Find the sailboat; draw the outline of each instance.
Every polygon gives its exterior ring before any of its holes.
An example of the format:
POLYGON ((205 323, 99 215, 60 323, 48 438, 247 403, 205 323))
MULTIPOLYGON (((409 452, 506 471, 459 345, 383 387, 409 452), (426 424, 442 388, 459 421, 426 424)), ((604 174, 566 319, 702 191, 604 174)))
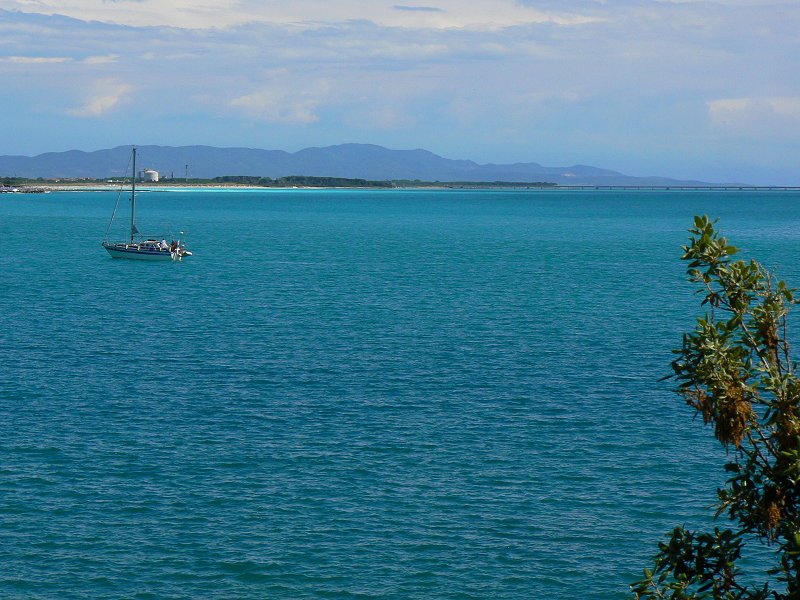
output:
MULTIPOLYGON (((141 235, 135 224, 136 210, 136 147, 132 146, 131 204, 130 235, 129 240, 121 241, 111 241, 104 239, 101 244, 113 258, 121 258, 143 260, 181 260, 193 254, 185 248, 185 243, 180 240, 173 240, 168 245, 164 236, 160 241, 156 238, 150 238, 141 235)), ((106 235, 107 236, 113 222, 119 201, 118 197, 106 235)))

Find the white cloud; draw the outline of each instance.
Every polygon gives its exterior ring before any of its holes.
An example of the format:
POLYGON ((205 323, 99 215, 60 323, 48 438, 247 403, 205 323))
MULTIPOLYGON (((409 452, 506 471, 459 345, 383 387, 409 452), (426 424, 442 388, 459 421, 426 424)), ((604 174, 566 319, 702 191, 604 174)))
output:
POLYGON ((749 137, 754 139, 795 140, 800 133, 800 96, 782 96, 780 97, 749 97, 716 99, 707 103, 708 113, 712 126, 715 130, 723 133, 749 137))
POLYGON ((110 54, 106 55, 100 55, 88 56, 81 61, 85 64, 94 65, 114 63, 118 61, 120 55, 114 54, 110 54))
POLYGON ((116 107, 122 102, 133 89, 133 85, 123 84, 115 80, 109 79, 97 81, 88 88, 88 96, 82 105, 64 112, 69 115, 82 118, 95 118, 103 116, 116 107))
POLYGON ((493 118, 499 113, 503 114, 505 120, 509 123, 523 128, 530 124, 551 118, 570 105, 578 105, 585 99, 579 89, 551 89, 521 91, 509 90, 501 97, 487 98, 486 94, 476 92, 470 95, 462 94, 453 98, 444 110, 444 114, 465 128, 477 126, 481 121, 493 118))
MULTIPOLYGON (((186 0, 29 0, 0 0, 0 69, 9 91, 4 108, 8 121, 22 115, 55 131, 76 120, 63 118, 65 98, 73 98, 71 114, 85 117, 106 114, 125 101, 117 86, 106 86, 78 99, 83 82, 111 77, 147 85, 147 94, 137 94, 136 111, 117 111, 114 118, 165 143, 260 144, 286 148, 358 139, 397 146, 423 147, 496 161, 512 154, 548 163, 548 156, 579 157, 611 151, 643 163, 646 157, 674 153, 676 163, 705 152, 721 158, 724 154, 797 156, 800 55, 800 2, 782 0, 767 11, 755 2, 707 1, 703 2, 564 0, 391 0, 383 4, 370 0, 223 0, 197 5, 186 0), (74 16, 46 18, 26 13, 50 11, 74 16), (113 25, 109 22, 169 26, 149 27, 113 25)), ((54 138, 40 135, 43 152, 54 138)), ((622 157, 610 166, 626 170, 622 157)), ((10 150, 20 143, 5 137, 10 150)))
POLYGON ((391 106, 387 104, 379 104, 356 116, 352 116, 348 119, 354 125, 361 128, 394 129, 409 127, 413 127, 415 123, 414 119, 406 113, 403 109, 396 106, 391 106))
POLYGON ((320 120, 314 109, 320 104, 320 99, 303 92, 297 93, 275 89, 271 87, 260 89, 233 99, 228 104, 250 118, 261 121, 277 123, 294 124, 309 124, 320 120))
POLYGON ((6 63, 31 65, 36 64, 55 64, 68 62, 72 59, 68 57, 54 56, 49 57, 39 56, 9 56, 5 57, 0 57, 0 62, 6 62, 6 63))
POLYGON ((117 62, 119 55, 113 54, 107 55, 94 55, 86 57, 77 61, 73 57, 59 56, 0 56, 0 63, 5 63, 27 65, 38 65, 60 64, 78 62, 89 65, 107 64, 117 62))
POLYGON ((440 0, 422 5, 404 5, 375 2, 371 0, 341 0, 334 2, 326 0, 224 0, 216 2, 192 0, 118 0, 111 2, 92 0, 0 0, 0 9, 14 10, 51 15, 58 14, 83 20, 139 26, 168 26, 186 28, 217 28, 256 22, 282 24, 346 22, 352 20, 368 20, 383 26, 415 27, 440 29, 449 28, 493 29, 515 25, 538 23, 553 23, 561 25, 575 25, 595 21, 594 17, 567 10, 540 10, 513 0, 474 0, 466 4, 460 0, 440 0))
POLYGON ((709 114, 713 123, 719 125, 725 125, 770 115, 792 121, 800 121, 800 97, 747 97, 743 98, 729 98, 713 100, 707 103, 709 114))
POLYGON ((781 0, 667 0, 667 2, 674 4, 685 4, 689 5, 694 4, 707 4, 709 3, 725 7, 774 7, 777 5, 781 4, 781 0))
POLYGON ((444 12, 441 8, 427 6, 409 5, 393 5, 392 8, 396 10, 416 12, 444 12))

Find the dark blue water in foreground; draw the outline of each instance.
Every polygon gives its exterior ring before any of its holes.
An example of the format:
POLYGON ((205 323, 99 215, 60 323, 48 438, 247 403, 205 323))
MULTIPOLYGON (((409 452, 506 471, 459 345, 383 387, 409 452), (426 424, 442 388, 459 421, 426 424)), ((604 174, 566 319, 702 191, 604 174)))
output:
POLYGON ((551 598, 622 598, 652 557, 660 536, 677 524, 705 524, 725 454, 660 378, 669 372, 670 351, 691 324, 697 305, 678 258, 693 213, 717 215, 729 239, 799 286, 800 195, 787 193, 379 191, 293 191, 146 193, 139 198, 140 230, 158 231, 167 221, 185 227, 195 257, 181 264, 111 260, 100 245, 116 197, 111 192, 0 196, 0 596, 6 598, 551 598))

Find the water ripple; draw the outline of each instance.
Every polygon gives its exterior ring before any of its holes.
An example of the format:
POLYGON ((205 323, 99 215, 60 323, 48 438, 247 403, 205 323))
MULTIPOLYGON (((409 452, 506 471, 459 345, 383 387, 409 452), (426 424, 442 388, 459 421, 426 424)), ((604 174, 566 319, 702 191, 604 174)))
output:
POLYGON ((797 226, 776 237, 774 224, 800 220, 800 211, 790 198, 775 193, 755 205, 743 194, 608 195, 499 192, 271 193, 147 195, 144 214, 176 223, 181 216, 195 235, 196 260, 172 266, 110 260, 97 243, 110 209, 105 195, 51 194, 44 198, 12 197, 0 207, 0 270, 4 291, 0 299, 0 499, 0 596, 57 598, 533 598, 621 598, 653 553, 660 536, 677 523, 706 523, 723 454, 660 379, 695 308, 675 256, 693 212, 719 214, 769 261, 788 255, 797 226), (59 239, 59 253, 30 252, 30 239, 59 239))

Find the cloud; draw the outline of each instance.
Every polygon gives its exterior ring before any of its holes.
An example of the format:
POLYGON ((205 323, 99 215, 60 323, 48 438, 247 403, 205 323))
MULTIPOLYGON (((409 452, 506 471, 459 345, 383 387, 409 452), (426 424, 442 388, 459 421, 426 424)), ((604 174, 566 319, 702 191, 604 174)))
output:
POLYGON ((392 8, 396 10, 402 11, 419 12, 444 12, 441 8, 424 6, 393 5, 392 8))
POLYGON ((794 120, 800 120, 800 97, 748 97, 744 98, 728 98, 709 101, 708 106, 711 117, 714 122, 723 123, 755 113, 767 113, 794 120))
MULTIPOLYGON (((570 156, 566 160, 589 162, 607 150, 629 156, 608 165, 620 169, 675 152, 675 164, 707 152, 721 158, 734 152, 774 156, 763 149, 779 139, 781 157, 800 154, 796 98, 800 97, 800 37, 800 3, 779 3, 774 11, 752 3, 561 0, 462 0, 397 0, 384 4, 359 0, 281 2, 277 0, 209 0, 184 21, 182 10, 191 12, 188 0, 100 2, 96 0, 34 0, 19 12, 3 11, 2 7, 22 7, 20 0, 0 0, 0 56, 5 122, 42 123, 41 130, 59 131, 67 121, 83 128, 83 121, 63 118, 65 97, 74 117, 100 116, 120 107, 125 98, 117 87, 91 88, 95 81, 143 82, 148 91, 137 95, 136 111, 117 111, 115 119, 164 143, 207 143, 292 148, 358 139, 395 146, 424 146, 444 154, 494 161, 531 159, 548 164, 548 156, 570 156), (72 13, 76 18, 30 14, 32 10, 72 13), (74 96, 89 89, 92 96, 74 96)), ((22 142, 7 135, 0 145, 35 144, 31 135, 22 142)), ((120 143, 119 134, 109 130, 103 136, 120 143)), ((41 134, 41 152, 52 142, 41 134)), ((665 172, 654 163, 647 172, 665 172)))
POLYGON ((387 104, 381 104, 370 108, 365 111, 359 111, 349 117, 349 121, 356 127, 370 129, 387 129, 387 130, 410 127, 414 127, 415 119, 409 115, 401 108, 387 104))
POLYGON ((228 103, 231 107, 238 110, 250 118, 261 121, 288 124, 310 124, 318 121, 319 117, 315 112, 315 108, 320 104, 321 100, 304 91, 297 92, 290 90, 282 90, 269 87, 260 89, 233 99, 228 103))
POLYGON ((44 56, 8 56, 6 57, 0 57, 0 62, 5 62, 15 64, 23 64, 27 65, 40 64, 57 64, 67 62, 71 60, 69 57, 55 56, 46 57, 44 56))
POLYGON ((68 115, 81 118, 95 118, 103 116, 116 107, 124 100, 133 89, 133 85, 123 84, 115 80, 99 80, 89 87, 89 95, 84 104, 75 108, 65 111, 68 115))
POLYGON ((114 54, 99 56, 89 56, 77 60, 72 57, 60 56, 8 56, 4 57, 0 56, 0 63, 4 63, 25 65, 45 65, 60 64, 78 62, 90 65, 95 65, 112 63, 117 61, 119 56, 114 54))
POLYGON ((95 65, 115 63, 119 60, 119 54, 108 54, 104 55, 89 56, 83 59, 82 62, 89 65, 95 65))
POLYGON ((712 126, 719 131, 761 137, 765 136, 773 138, 795 137, 800 134, 800 96, 789 96, 787 97, 749 97, 716 99, 707 103, 708 113, 712 126))
POLYGON ((513 25, 536 23, 554 23, 562 25, 574 25, 590 22, 594 19, 571 10, 563 11, 555 7, 545 11, 513 0, 476 0, 466 3, 461 0, 437 0, 436 6, 385 4, 360 0, 295 0, 291 2, 255 0, 119 0, 112 2, 98 2, 94 0, 0 0, 0 9, 50 15, 62 15, 84 20, 138 26, 206 29, 231 27, 251 23, 266 23, 298 26, 302 24, 314 26, 320 23, 342 23, 354 20, 366 20, 388 27, 456 28, 495 29, 513 25))

